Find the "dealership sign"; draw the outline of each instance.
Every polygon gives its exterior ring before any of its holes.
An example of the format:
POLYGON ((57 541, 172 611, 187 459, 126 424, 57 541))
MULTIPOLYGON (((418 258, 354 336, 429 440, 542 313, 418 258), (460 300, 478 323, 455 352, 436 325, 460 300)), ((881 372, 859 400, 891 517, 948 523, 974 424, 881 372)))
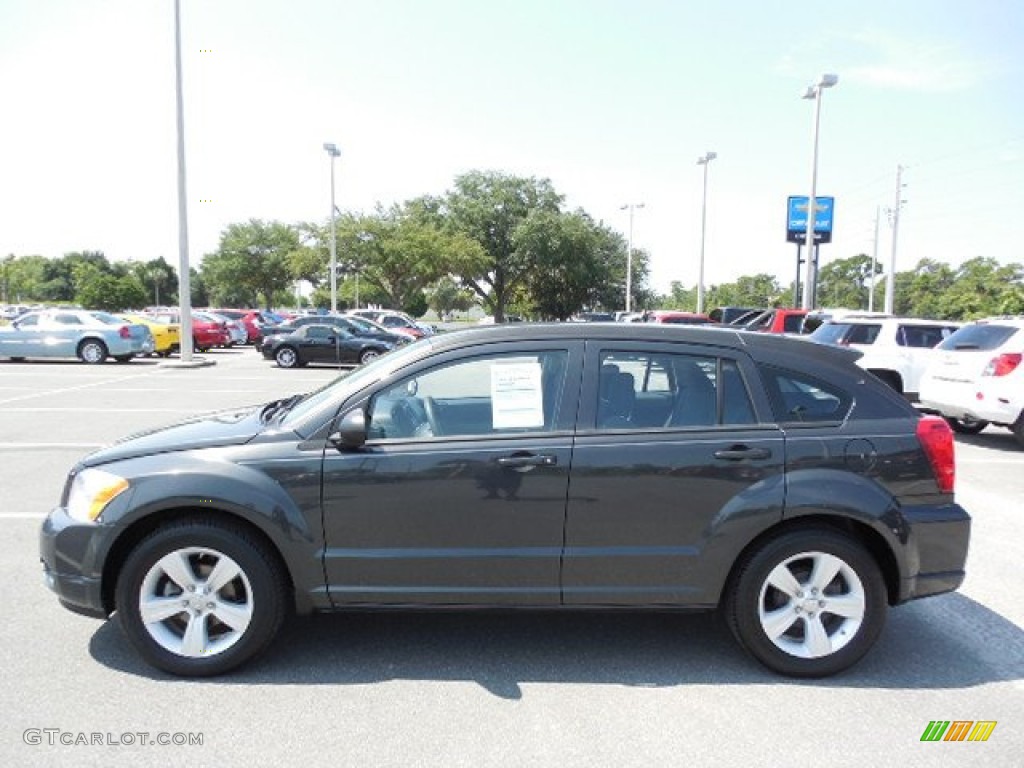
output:
MULTIPOLYGON (((802 243, 806 242, 806 236, 808 216, 808 196, 790 196, 788 200, 787 213, 787 242, 802 243)), ((831 242, 833 224, 834 198, 816 196, 813 235, 815 244, 831 242)))

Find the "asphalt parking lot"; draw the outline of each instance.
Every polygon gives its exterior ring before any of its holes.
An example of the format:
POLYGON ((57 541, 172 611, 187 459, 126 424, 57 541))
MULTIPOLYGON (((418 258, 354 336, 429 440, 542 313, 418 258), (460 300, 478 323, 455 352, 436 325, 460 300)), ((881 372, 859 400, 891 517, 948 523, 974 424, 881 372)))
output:
POLYGON ((37 527, 60 493, 66 471, 81 455, 131 433, 201 412, 263 401, 319 387, 337 374, 330 368, 281 370, 247 349, 212 352, 213 368, 163 369, 155 359, 90 367, 76 362, 0 363, 0 577, 8 587, 0 639, 2 646, 0 765, 198 765, 483 766, 856 765, 863 766, 1020 765, 1024 749, 1024 588, 1019 517, 1024 497, 1024 454, 1004 430, 958 439, 958 497, 975 519, 967 580, 960 592, 893 609, 880 642, 862 663, 846 675, 824 681, 796 682, 767 673, 741 652, 716 617, 675 615, 537 614, 347 615, 304 620, 285 630, 268 655, 230 677, 202 682, 177 680, 154 671, 138 659, 115 625, 69 614, 43 585, 37 555, 37 527), (922 743, 920 737, 931 720, 997 721, 988 742, 922 743), (151 745, 163 733, 172 744, 151 745), (197 734, 203 743, 177 744, 197 734))

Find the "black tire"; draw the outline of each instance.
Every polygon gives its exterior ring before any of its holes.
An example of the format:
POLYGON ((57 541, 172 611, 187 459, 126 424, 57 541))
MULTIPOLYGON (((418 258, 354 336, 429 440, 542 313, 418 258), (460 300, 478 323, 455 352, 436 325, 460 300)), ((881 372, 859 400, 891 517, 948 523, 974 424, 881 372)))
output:
POLYGON ((301 363, 297 350, 291 346, 283 345, 276 350, 274 354, 275 361, 280 368, 293 368, 300 367, 301 363))
POLYGON ((118 620, 128 639, 148 663, 171 674, 190 677, 203 677, 223 674, 254 658, 271 643, 284 621, 288 604, 287 586, 276 557, 266 545, 239 526, 222 521, 188 518, 160 527, 132 549, 118 577, 115 595, 118 620), (141 606, 147 594, 154 602, 182 602, 181 611, 144 621, 141 606), (238 574, 207 594, 203 592, 218 562, 238 574), (240 629, 221 621, 221 617, 243 624, 240 629), (181 580, 191 583, 183 585, 170 576, 164 564, 181 580))
POLYGON ((113 357, 117 363, 127 363, 131 361, 134 357, 131 353, 127 355, 119 355, 113 357))
POLYGON ((1011 431, 1020 447, 1024 448, 1024 411, 1022 413, 1011 427, 1011 431))
POLYGON ((945 419, 951 428, 957 433, 969 435, 978 434, 988 426, 989 422, 983 420, 961 419, 946 417, 945 419))
POLYGON ((83 362, 89 364, 99 364, 104 362, 108 355, 108 350, 105 344, 101 341, 97 339, 85 339, 79 345, 77 351, 78 358, 83 362))
POLYGON ((827 528, 806 528, 785 533, 766 542, 746 556, 736 570, 725 599, 725 615, 730 628, 741 645, 763 665, 783 675, 805 678, 825 677, 847 669, 861 659, 874 644, 884 626, 887 610, 887 592, 879 566, 863 546, 848 536, 827 528), (830 581, 811 580, 815 565, 838 567, 830 581), (773 582, 784 582, 791 576, 792 596, 768 582, 774 571, 773 582), (842 602, 849 618, 828 610, 841 608, 842 602), (766 624, 778 630, 773 640, 766 628, 766 624))
POLYGON ((383 353, 381 350, 373 348, 367 348, 360 353, 359 360, 360 364, 365 364, 374 359, 381 356, 383 353))

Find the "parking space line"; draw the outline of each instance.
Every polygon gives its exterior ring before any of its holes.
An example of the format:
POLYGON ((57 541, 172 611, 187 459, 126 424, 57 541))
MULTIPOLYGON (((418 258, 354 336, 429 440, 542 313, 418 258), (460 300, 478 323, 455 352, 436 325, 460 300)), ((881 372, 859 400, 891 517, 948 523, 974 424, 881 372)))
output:
POLYGON ((145 373, 106 379, 70 387, 47 390, 42 390, 31 394, 0 400, 0 405, 35 398, 75 391, 100 386, 106 383, 118 383, 133 379, 141 378, 154 375, 152 371, 145 373))

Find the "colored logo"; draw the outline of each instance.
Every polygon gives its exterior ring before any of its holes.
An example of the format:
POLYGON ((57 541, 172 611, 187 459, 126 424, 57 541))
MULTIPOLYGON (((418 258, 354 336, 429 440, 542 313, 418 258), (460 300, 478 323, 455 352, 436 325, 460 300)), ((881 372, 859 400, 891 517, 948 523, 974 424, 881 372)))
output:
POLYGON ((997 721, 930 721, 919 741, 987 741, 997 725, 997 721))

